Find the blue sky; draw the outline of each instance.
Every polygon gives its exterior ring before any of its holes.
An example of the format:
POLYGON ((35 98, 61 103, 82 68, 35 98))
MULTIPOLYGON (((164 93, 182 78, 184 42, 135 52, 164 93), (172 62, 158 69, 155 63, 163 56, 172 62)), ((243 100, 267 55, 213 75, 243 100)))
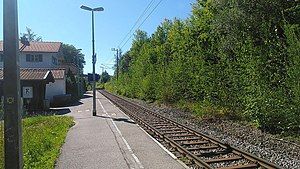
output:
MULTIPOLYGON (((73 45, 77 48, 80 48, 85 55, 86 64, 84 69, 84 73, 92 72, 91 53, 91 13, 80 9, 81 5, 96 7, 102 6, 105 10, 102 12, 95 13, 95 34, 97 59, 96 70, 97 74, 101 72, 100 65, 104 64, 108 66, 114 62, 114 52, 112 52, 110 48, 117 47, 122 40, 129 31, 151 0, 66 0, 18 0, 19 8, 19 33, 25 32, 26 26, 30 27, 34 32, 42 37, 44 41, 57 41, 73 45)), ((151 34, 155 31, 157 27, 165 18, 169 19, 178 18, 185 19, 191 14, 191 4, 197 0, 163 0, 162 2, 140 29, 144 30, 151 34)), ((1 1, 0 6, 0 32, 3 32, 3 1, 1 1)), ((122 50, 125 51, 129 49, 131 45, 131 40, 129 40, 122 50)), ((149 12, 157 3, 161 0, 155 0, 149 12)), ((3 33, 0 33, 0 40, 3 40, 3 33)), ((108 69, 107 71, 112 75, 113 71, 108 69)))

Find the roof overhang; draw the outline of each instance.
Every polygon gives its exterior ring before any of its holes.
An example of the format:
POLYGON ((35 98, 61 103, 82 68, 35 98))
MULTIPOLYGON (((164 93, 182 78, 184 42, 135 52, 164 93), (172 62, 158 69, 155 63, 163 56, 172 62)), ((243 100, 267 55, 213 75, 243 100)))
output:
MULTIPOLYGON (((20 71, 20 80, 23 81, 41 81, 47 84, 51 82, 54 83, 55 81, 53 74, 51 71, 51 70, 44 69, 26 68, 21 68, 20 71)), ((0 81, 3 81, 4 79, 3 69, 0 69, 0 81)))

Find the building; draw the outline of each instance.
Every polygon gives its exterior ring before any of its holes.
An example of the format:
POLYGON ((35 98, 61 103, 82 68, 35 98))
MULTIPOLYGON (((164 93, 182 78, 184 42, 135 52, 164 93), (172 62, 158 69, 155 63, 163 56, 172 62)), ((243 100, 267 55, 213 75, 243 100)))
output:
MULTIPOLYGON (((51 70, 44 69, 28 68, 21 68, 20 71, 20 80, 21 96, 23 99, 23 103, 24 107, 28 110, 40 110, 44 109, 49 106, 47 106, 47 101, 45 101, 46 89, 47 91, 46 86, 51 83, 54 83, 55 80, 53 74, 51 70)), ((3 69, 0 69, 0 88, 3 89, 3 69)), ((0 96, 3 96, 3 90, 0 90, 0 96)))
MULTIPOLYGON (((61 50, 62 44, 61 42, 30 42, 30 46, 23 46, 20 42, 20 67, 23 68, 58 68, 60 63, 59 62, 63 57, 61 50)), ((4 59, 3 50, 3 41, 0 41, 0 68, 3 68, 3 57, 4 59)))
MULTIPOLYGON (((53 69, 44 69, 45 71, 48 70, 52 72, 53 76, 55 81, 46 85, 46 92, 45 99, 50 100, 48 101, 53 102, 53 97, 57 95, 62 95, 66 94, 66 73, 65 69, 61 68, 57 68, 53 69)), ((41 70, 43 70, 42 68, 41 70)))
MULTIPOLYGON (((41 100, 48 100, 53 101, 53 96, 58 95, 66 95, 66 70, 62 65, 64 58, 62 52, 62 42, 30 42, 28 46, 24 46, 24 45, 20 43, 20 54, 19 63, 21 68, 33 70, 38 70, 42 72, 46 72, 49 71, 53 74, 54 80, 52 83, 46 83, 45 97, 41 100)), ((0 41, 0 68, 3 68, 3 62, 4 58, 3 51, 3 41, 0 41)), ((29 74, 32 76, 35 74, 29 74)))

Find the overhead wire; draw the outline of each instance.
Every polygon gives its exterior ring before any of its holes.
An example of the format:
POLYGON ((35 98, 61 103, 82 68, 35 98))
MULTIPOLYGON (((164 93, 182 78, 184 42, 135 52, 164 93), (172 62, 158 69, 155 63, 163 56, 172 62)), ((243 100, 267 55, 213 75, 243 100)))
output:
MULTIPOLYGON (((160 0, 157 4, 147 16, 140 25, 139 25, 137 29, 139 29, 146 21, 155 10, 161 3, 163 0, 160 0)), ((134 34, 131 34, 131 35, 122 46, 121 49, 125 46, 134 34)))
MULTIPOLYGON (((145 9, 138 19, 130 30, 127 34, 122 40, 120 44, 117 46, 121 49, 125 46, 132 37, 135 34, 131 32, 137 24, 150 8, 155 0, 151 0, 150 2, 145 9), (121 47, 121 45, 124 41, 126 38, 127 37, 128 37, 124 44, 121 47), (128 35, 131 33, 132 33, 129 38, 128 35)), ((151 15, 157 8, 162 2, 164 0, 160 0, 156 5, 150 12, 146 17, 139 25, 136 30, 140 28, 147 20, 151 15)), ((108 63, 110 63, 114 58, 114 57, 110 59, 108 63)))
POLYGON ((119 44, 118 46, 120 46, 128 36, 133 30, 139 22, 144 16, 148 11, 152 5, 155 0, 151 0, 140 16, 138 18, 134 24, 131 28, 130 30, 122 40, 119 44))

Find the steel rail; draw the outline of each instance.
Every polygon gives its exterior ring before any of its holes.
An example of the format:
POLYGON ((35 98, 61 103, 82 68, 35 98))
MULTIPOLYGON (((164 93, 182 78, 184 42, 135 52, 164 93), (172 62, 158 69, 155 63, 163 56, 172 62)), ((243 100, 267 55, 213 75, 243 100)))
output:
MULTIPOLYGON (((120 97, 107 92, 102 90, 101 93, 115 104, 122 110, 144 127, 145 127, 148 132, 150 131, 162 139, 190 160, 196 164, 203 167, 208 168, 212 168, 211 165, 214 161, 213 160, 208 162, 199 158, 199 157, 182 146, 175 141, 176 139, 169 138, 166 134, 162 132, 157 129, 137 115, 142 109, 143 112, 155 117, 159 119, 153 123, 157 125, 156 127, 160 125, 163 126, 168 123, 174 125, 172 126, 183 130, 184 131, 192 133, 197 136, 203 139, 211 142, 214 144, 219 146, 224 149, 224 153, 232 153, 244 158, 252 162, 252 164, 248 164, 249 168, 253 168, 254 164, 258 164, 256 168, 263 167, 269 169, 273 169, 282 168, 274 164, 269 162, 263 159, 242 150, 224 143, 217 139, 207 135, 199 132, 175 121, 158 114, 147 108, 138 104, 131 102, 120 97), (114 99, 112 97, 122 101, 124 103, 131 106, 132 109, 136 109, 134 114, 130 109, 114 99), (162 122, 167 123, 163 125, 162 122)), ((235 158, 228 158, 228 160, 223 161, 229 161, 235 158)), ((182 141, 186 140, 183 137, 182 141)), ((220 162, 217 160, 214 162, 220 162)), ((247 167, 246 165, 241 166, 247 167)), ((234 166, 238 168, 239 166, 234 166)), ((176 137, 176 135, 173 136, 176 137)))
POLYGON ((132 113, 130 113, 130 110, 129 110, 125 107, 116 103, 114 100, 110 100, 113 102, 117 105, 118 105, 121 110, 127 113, 141 125, 147 128, 148 132, 150 130, 162 139, 163 139, 167 142, 173 147, 175 148, 180 152, 186 155, 186 157, 187 157, 198 165, 205 167, 209 169, 212 169, 212 167, 211 167, 206 163, 193 154, 188 151, 174 141, 166 137, 157 130, 151 126, 146 122, 137 116, 132 113))

